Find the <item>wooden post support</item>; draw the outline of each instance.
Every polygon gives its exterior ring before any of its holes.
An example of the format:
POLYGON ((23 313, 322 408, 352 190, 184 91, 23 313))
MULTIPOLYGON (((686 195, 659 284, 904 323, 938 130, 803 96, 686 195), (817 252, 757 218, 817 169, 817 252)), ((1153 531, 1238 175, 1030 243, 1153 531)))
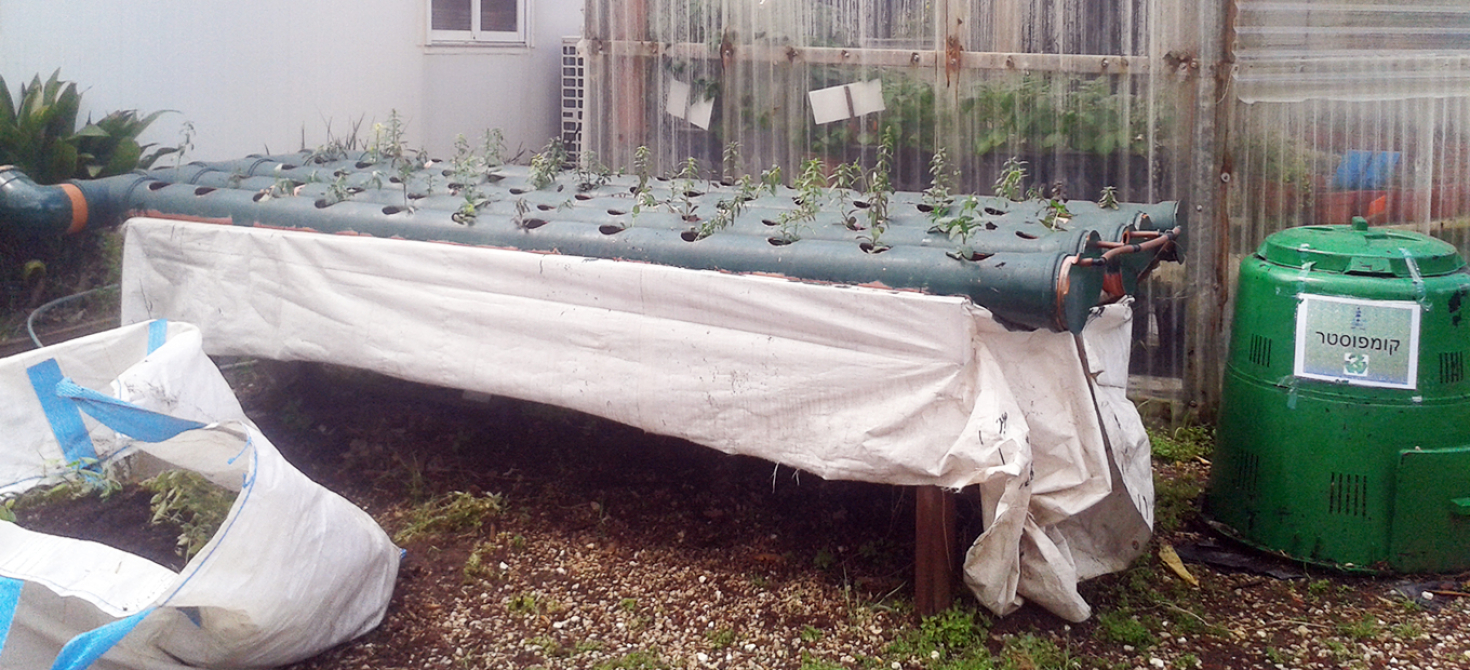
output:
POLYGON ((935 486, 918 486, 916 490, 916 537, 915 606, 919 616, 931 616, 949 608, 951 604, 956 556, 956 508, 954 492, 935 486))

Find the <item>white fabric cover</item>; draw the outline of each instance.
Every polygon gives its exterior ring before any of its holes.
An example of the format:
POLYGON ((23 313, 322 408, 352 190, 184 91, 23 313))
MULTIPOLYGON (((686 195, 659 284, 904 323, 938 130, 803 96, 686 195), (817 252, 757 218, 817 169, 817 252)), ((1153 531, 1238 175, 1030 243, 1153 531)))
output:
POLYGON ((199 330, 188 323, 169 322, 162 345, 148 354, 150 324, 139 324, 0 359, 0 424, 6 428, 0 446, 0 492, 18 492, 45 482, 68 465, 26 370, 50 358, 76 383, 154 412, 207 424, 159 443, 136 442, 82 415, 100 461, 128 463, 119 472, 122 479, 168 467, 194 470, 238 494, 220 530, 178 573, 146 559, 98 544, 32 532, 0 521, 0 577, 23 582, 12 625, 0 648, 0 668, 50 668, 64 644, 79 634, 141 612, 153 610, 91 668, 270 667, 303 659, 374 628, 387 611, 401 553, 369 515, 291 467, 249 421, 218 370, 203 352, 199 330))
POLYGON ((123 276, 124 322, 166 317, 200 324, 209 353, 342 364, 410 380, 563 406, 733 453, 751 455, 832 479, 957 488, 980 485, 987 529, 970 547, 965 580, 985 606, 1005 614, 1029 597, 1067 619, 1084 620, 1091 611, 1075 590, 1076 580, 1123 567, 1140 552, 1149 532, 1152 495, 1147 443, 1135 410, 1122 394, 1127 372, 1131 314, 1124 304, 1101 309, 1084 334, 1093 384, 1071 333, 1009 331, 965 298, 684 269, 650 264, 423 242, 135 218, 126 225, 123 276))

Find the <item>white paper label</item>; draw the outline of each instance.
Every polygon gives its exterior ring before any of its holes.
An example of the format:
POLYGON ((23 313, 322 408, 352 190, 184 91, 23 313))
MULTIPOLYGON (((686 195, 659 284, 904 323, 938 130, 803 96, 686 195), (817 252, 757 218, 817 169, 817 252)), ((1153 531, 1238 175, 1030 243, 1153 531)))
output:
POLYGON ((1298 377, 1365 386, 1410 389, 1416 389, 1420 306, 1412 301, 1383 301, 1303 294, 1298 307, 1294 374, 1298 377))

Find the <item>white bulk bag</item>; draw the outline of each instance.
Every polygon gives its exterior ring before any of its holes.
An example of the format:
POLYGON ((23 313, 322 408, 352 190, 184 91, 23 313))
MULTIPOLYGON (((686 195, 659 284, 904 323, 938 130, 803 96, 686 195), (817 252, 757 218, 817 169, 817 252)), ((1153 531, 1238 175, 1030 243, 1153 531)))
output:
POLYGON ((129 464, 118 471, 144 477, 163 468, 190 469, 239 494, 219 531, 178 573, 138 556, 95 543, 32 532, 0 521, 0 668, 101 668, 266 667, 296 662, 370 630, 380 622, 390 598, 401 552, 369 515, 291 467, 246 417, 217 368, 202 351, 200 331, 189 324, 159 320, 130 326, 0 360, 0 494, 56 481, 62 471, 79 463, 129 464))

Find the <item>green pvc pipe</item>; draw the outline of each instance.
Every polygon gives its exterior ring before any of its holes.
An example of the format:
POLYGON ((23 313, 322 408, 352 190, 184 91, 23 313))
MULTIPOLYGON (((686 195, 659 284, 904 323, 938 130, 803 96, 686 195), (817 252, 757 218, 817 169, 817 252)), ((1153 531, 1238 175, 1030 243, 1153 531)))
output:
POLYGON ((770 274, 842 285, 867 285, 966 297, 1019 327, 1079 331, 1125 257, 1102 259, 1104 246, 1173 216, 1172 202, 1156 206, 1125 205, 1114 211, 1080 205, 1066 225, 1050 228, 1040 224, 1041 205, 989 199, 986 206, 1005 211, 972 233, 965 253, 932 226, 914 194, 892 193, 883 248, 864 250, 854 237, 871 234, 842 227, 831 207, 797 226, 800 240, 782 244, 781 227, 765 223, 795 211, 797 191, 783 187, 752 202, 725 227, 701 239, 694 231, 705 222, 669 213, 674 204, 709 218, 738 191, 704 182, 650 180, 665 205, 632 215, 634 179, 626 176, 584 189, 565 182, 534 188, 527 168, 511 166, 474 186, 487 198, 470 217, 460 213, 465 198, 444 193, 426 195, 430 184, 448 186, 442 164, 407 172, 408 185, 387 182, 399 173, 359 166, 360 156, 306 167, 272 157, 187 165, 53 187, 38 186, 16 171, 0 172, 0 210, 6 227, 29 234, 58 235, 88 223, 108 225, 141 215, 223 224, 356 234, 647 262, 694 269, 770 274), (290 180, 288 194, 279 193, 278 180, 290 180))

